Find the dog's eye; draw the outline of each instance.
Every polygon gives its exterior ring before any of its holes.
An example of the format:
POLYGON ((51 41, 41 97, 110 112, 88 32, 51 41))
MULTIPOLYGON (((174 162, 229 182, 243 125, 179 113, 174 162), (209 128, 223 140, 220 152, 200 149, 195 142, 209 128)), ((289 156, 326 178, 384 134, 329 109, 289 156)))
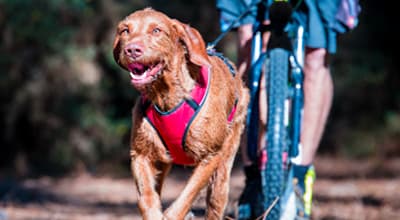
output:
POLYGON ((161 32, 161 29, 157 28, 154 28, 152 31, 153 34, 157 34, 161 32))
POLYGON ((120 33, 121 34, 129 34, 129 29, 127 28, 125 28, 121 30, 120 33))

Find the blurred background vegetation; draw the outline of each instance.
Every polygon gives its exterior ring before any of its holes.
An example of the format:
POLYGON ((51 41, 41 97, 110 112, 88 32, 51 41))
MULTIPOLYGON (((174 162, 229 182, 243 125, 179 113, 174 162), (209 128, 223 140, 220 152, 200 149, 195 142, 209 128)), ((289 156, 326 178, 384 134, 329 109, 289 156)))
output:
MULTIPOLYGON (((102 171, 123 172, 129 170, 129 137, 131 108, 138 95, 130 85, 128 74, 117 66, 112 57, 112 45, 116 23, 134 10, 150 6, 199 29, 208 43, 212 41, 219 35, 218 16, 214 1, 193 1, 175 0, 171 1, 149 0, 0 0, 0 129, 0 168, 5 172, 19 176, 46 174, 56 175, 78 170, 85 170, 96 173, 102 171)), ((332 57, 332 70, 335 86, 335 97, 332 111, 319 154, 357 158, 373 157, 379 159, 400 156, 400 79, 397 54, 398 36, 394 7, 381 1, 361 0, 362 10, 359 27, 350 33, 339 36, 338 53, 332 57)), ((217 47, 232 59, 236 60, 235 36, 232 32, 217 47)))

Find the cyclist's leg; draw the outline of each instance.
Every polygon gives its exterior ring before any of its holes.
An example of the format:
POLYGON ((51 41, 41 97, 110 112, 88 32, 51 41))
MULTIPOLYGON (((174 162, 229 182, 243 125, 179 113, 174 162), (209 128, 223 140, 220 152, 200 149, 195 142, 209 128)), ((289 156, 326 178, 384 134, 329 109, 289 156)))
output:
MULTIPOLYGON (((267 114, 268 108, 267 95, 266 80, 264 70, 261 76, 259 99, 259 130, 258 147, 259 151, 266 148, 266 138, 267 114)), ((265 32, 262 37, 263 43, 262 51, 266 53, 266 45, 267 45, 270 38, 270 32, 265 32)), ((264 21, 265 26, 266 25, 270 24, 270 20, 268 20, 264 21)))
POLYGON ((251 43, 253 31, 253 25, 251 24, 244 24, 240 26, 239 26, 237 30, 237 35, 238 39, 237 42, 238 54, 237 63, 236 61, 238 75, 244 79, 246 83, 248 79, 247 73, 248 74, 250 67, 251 47, 251 43))
MULTIPOLYGON (((238 28, 238 56, 237 63, 238 75, 241 76, 247 83, 250 66, 251 50, 251 43, 253 32, 252 28, 253 28, 252 24, 244 24, 238 28)), ((265 147, 266 115, 267 107, 266 98, 265 77, 263 73, 260 84, 259 103, 259 113, 260 125, 258 144, 258 149, 262 149, 265 147)), ((241 147, 242 161, 245 166, 251 166, 254 162, 248 157, 247 152, 248 151, 246 143, 247 143, 246 137, 244 137, 241 142, 242 142, 241 147)), ((263 34, 263 46, 262 51, 265 52, 266 48, 265 46, 269 39, 270 35, 269 31, 263 34)), ((268 21, 263 22, 268 25, 269 21, 268 21)))
POLYGON ((300 162, 301 165, 309 165, 312 163, 324 130, 327 119, 331 106, 333 95, 333 84, 327 62, 328 52, 323 48, 307 48, 306 52, 304 68, 304 111, 301 137, 302 149, 302 156, 300 162))
MULTIPOLYGON (((265 77, 263 73, 258 94, 260 104, 258 105, 259 117, 259 124, 258 128, 262 128, 258 131, 258 141, 253 142, 258 146, 248 146, 247 136, 244 135, 241 142, 241 156, 244 167, 244 171, 246 179, 245 187, 239 199, 239 219, 250 219, 257 217, 258 213, 262 213, 261 178, 257 162, 253 161, 248 155, 249 149, 259 149, 265 147, 266 110, 267 109, 266 98, 265 77)), ((237 61, 238 73, 246 82, 248 79, 248 75, 250 67, 251 51, 251 42, 253 35, 253 25, 243 25, 238 28, 238 59, 237 61)), ((263 35, 263 42, 267 41, 269 37, 269 32, 263 35)), ((262 51, 265 51, 264 47, 262 51)), ((250 129, 247 126, 246 129, 250 129)))
POLYGON ((298 186, 295 189, 301 201, 298 207, 298 214, 301 216, 308 217, 311 215, 312 193, 312 189, 315 178, 315 172, 312 163, 320 142, 331 106, 333 94, 333 85, 329 69, 327 63, 327 57, 328 55, 326 49, 322 48, 312 49, 307 47, 306 51, 304 67, 304 108, 302 129, 301 136, 302 149, 301 150, 301 157, 297 160, 293 166, 293 174, 298 186))
POLYGON ((268 106, 266 80, 264 72, 261 76, 261 80, 259 88, 259 121, 258 142, 258 147, 259 151, 266 148, 266 144, 267 116, 268 106))
MULTIPOLYGON (((256 149, 256 146, 248 146, 247 135, 247 131, 248 127, 246 126, 246 130, 243 135, 241 141, 240 149, 242 162, 244 167, 245 181, 245 186, 240 196, 239 201, 239 211, 237 219, 253 219, 255 214, 254 213, 255 207, 259 203, 261 194, 261 180, 260 173, 258 168, 258 164, 253 161, 248 154, 249 147, 256 149)), ((248 79, 248 75, 250 67, 251 49, 252 32, 252 28, 253 28, 251 24, 244 24, 238 28, 238 57, 237 61, 238 75, 242 77, 246 82, 248 79)))

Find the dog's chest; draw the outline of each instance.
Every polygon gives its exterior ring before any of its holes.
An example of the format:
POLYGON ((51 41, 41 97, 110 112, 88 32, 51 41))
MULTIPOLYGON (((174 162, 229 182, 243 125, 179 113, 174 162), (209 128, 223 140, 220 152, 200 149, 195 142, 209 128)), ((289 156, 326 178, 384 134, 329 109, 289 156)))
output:
POLYGON ((185 100, 177 108, 170 112, 164 113, 159 112, 155 106, 149 106, 145 111, 146 118, 153 127, 157 132, 159 136, 166 148, 167 148, 174 163, 184 165, 192 165, 195 161, 191 157, 186 154, 186 137, 191 124, 194 120, 197 114, 197 109, 193 107, 189 104, 189 101, 185 100))
MULTIPOLYGON (((208 99, 209 90, 210 90, 211 79, 210 75, 211 71, 209 67, 201 67, 201 76, 195 87, 191 93, 191 98, 187 98, 170 111, 164 112, 158 109, 156 105, 149 103, 151 102, 142 96, 142 101, 143 111, 145 118, 153 127, 162 141, 164 145, 168 150, 173 162, 173 163, 183 165, 193 165, 196 161, 187 154, 188 150, 187 141, 191 128, 193 128, 197 131, 208 128, 199 128, 194 122, 208 99)), ((227 123, 230 123, 233 119, 236 109, 237 99, 235 103, 232 107, 231 111, 227 118, 227 123)), ((190 136, 190 142, 193 142, 193 137, 195 142, 202 142, 202 137, 197 135, 196 137, 190 136)))
POLYGON ((210 69, 204 66, 201 70, 201 79, 192 91, 190 99, 185 99, 177 106, 173 109, 167 112, 164 112, 160 110, 154 105, 144 98, 142 98, 143 108, 145 115, 145 117, 157 132, 164 145, 166 146, 174 163, 184 165, 191 165, 195 162, 186 152, 186 138, 192 123, 200 111, 204 103, 206 102, 210 85, 210 69))

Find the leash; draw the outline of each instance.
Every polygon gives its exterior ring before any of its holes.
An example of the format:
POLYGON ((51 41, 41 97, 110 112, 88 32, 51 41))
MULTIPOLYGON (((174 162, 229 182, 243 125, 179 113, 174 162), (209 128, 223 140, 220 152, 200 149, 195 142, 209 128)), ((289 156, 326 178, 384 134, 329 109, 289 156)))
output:
POLYGON ((215 46, 225 37, 227 33, 231 31, 236 23, 238 22, 244 17, 251 12, 251 9, 259 3, 257 2, 258 3, 253 3, 249 5, 243 13, 233 21, 230 24, 215 40, 210 43, 208 43, 206 48, 207 54, 211 56, 215 56, 221 59, 228 67, 232 75, 234 76, 236 75, 235 70, 231 63, 229 61, 223 54, 216 51, 215 46))
POLYGON ((207 51, 212 50, 213 50, 218 43, 225 37, 227 33, 231 31, 236 23, 240 21, 241 19, 251 12, 251 9, 259 3, 257 2, 258 3, 253 3, 248 6, 247 7, 245 11, 238 17, 233 21, 231 23, 216 39, 207 45, 207 51))
POLYGON ((236 75, 235 70, 233 66, 229 61, 222 53, 216 52, 217 51, 213 48, 207 48, 207 54, 211 56, 215 56, 221 59, 225 64, 226 65, 227 65, 229 70, 234 77, 236 75))

